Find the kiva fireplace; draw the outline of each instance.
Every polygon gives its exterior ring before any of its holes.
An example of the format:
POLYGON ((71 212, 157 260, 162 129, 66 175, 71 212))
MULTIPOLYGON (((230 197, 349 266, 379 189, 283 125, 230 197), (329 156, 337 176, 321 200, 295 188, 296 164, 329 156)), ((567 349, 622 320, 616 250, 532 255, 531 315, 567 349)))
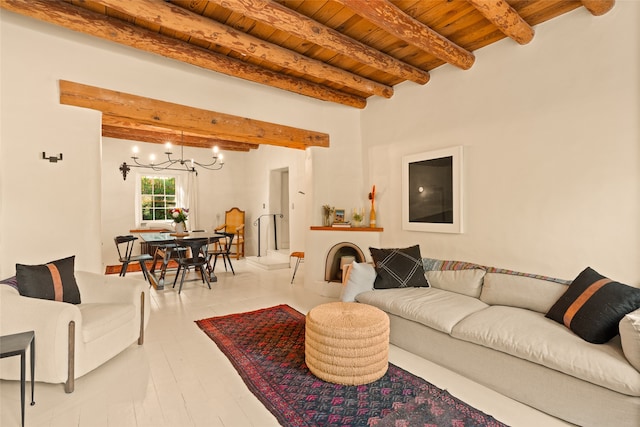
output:
POLYGON ((342 280, 343 266, 352 262, 365 263, 365 256, 363 252, 356 244, 349 242, 342 242, 334 245, 328 252, 325 265, 325 282, 336 282, 340 283, 342 280))
POLYGON ((315 227, 311 226, 305 246, 305 265, 304 272, 306 288, 323 296, 335 298, 339 298, 343 288, 340 277, 342 272, 340 265, 342 258, 351 256, 357 262, 371 262, 369 247, 380 247, 380 236, 383 230, 382 228, 355 228, 347 229, 328 227, 315 227), (340 249, 340 255, 336 254, 340 249))

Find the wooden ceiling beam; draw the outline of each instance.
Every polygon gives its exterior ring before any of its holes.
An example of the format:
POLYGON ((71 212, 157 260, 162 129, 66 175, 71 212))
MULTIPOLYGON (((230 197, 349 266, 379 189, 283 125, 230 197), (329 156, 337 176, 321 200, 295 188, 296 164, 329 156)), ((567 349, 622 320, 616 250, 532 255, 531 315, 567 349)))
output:
POLYGON ((280 125, 182 105, 96 87, 68 81, 60 80, 60 103, 97 110, 108 115, 128 118, 141 123, 201 134, 212 135, 224 140, 240 139, 244 142, 273 145, 291 148, 302 149, 313 146, 329 147, 329 134, 280 125))
POLYGON ((363 93, 389 98, 393 95, 393 88, 357 75, 257 38, 162 0, 139 0, 133 1, 111 0, 94 0, 93 2, 156 24, 168 29, 180 32, 200 40, 226 47, 242 55, 256 58, 293 71, 299 72, 348 87, 363 93))
POLYGON ((144 131, 157 134, 162 136, 162 140, 158 139, 160 143, 170 142, 178 144, 183 137, 186 145, 191 145, 200 147, 211 148, 215 145, 222 146, 220 145, 237 146, 242 150, 257 149, 259 144, 245 142, 234 140, 223 140, 214 135, 209 135, 198 133, 189 132, 145 124, 125 117, 115 116, 107 114, 103 114, 102 119, 103 126, 107 126, 113 129, 136 130, 144 131))
POLYGON ((615 4, 615 0, 582 0, 582 3, 587 10, 594 16, 600 16, 608 12, 613 8, 615 4))
POLYGON ((175 145, 182 145, 201 148, 211 148, 217 145, 221 150, 236 151, 249 151, 253 149, 257 149, 260 145, 249 143, 224 140, 214 137, 169 129, 140 123, 131 119, 103 114, 102 127, 102 137, 108 137, 160 144, 164 144, 170 142, 175 145))
POLYGON ((533 28, 504 0, 466 0, 473 6, 488 20, 507 36, 522 45, 529 43, 533 38, 535 33, 533 28))
MULTIPOLYGON (((147 131, 114 127, 107 125, 102 125, 102 136, 111 138, 159 144, 167 144, 166 134, 159 132, 147 131)), ((185 146, 209 149, 211 148, 208 141, 201 143, 193 142, 194 138, 185 136, 182 144, 171 142, 172 145, 179 146, 185 146)), ((242 151, 247 152, 251 150, 248 148, 243 148, 233 145, 214 144, 221 150, 232 151, 242 151)))
POLYGON ((366 65, 403 79, 412 81, 419 84, 426 84, 430 78, 428 71, 421 70, 351 38, 308 17, 271 0, 211 0, 212 2, 232 11, 264 23, 270 26, 289 33, 301 39, 306 40, 346 56, 366 65))
POLYGON ((425 51, 446 62, 465 70, 470 68, 475 60, 474 54, 459 46, 437 33, 427 26, 409 16, 396 6, 385 0, 334 0, 347 7, 360 16, 368 20, 390 34, 425 51))
POLYGON ((346 93, 299 78, 267 70, 260 67, 224 56, 208 50, 149 31, 134 26, 72 5, 61 1, 35 0, 0 0, 0 7, 6 10, 106 40, 165 57, 231 76, 285 90, 317 99, 362 109, 366 106, 366 99, 346 93))

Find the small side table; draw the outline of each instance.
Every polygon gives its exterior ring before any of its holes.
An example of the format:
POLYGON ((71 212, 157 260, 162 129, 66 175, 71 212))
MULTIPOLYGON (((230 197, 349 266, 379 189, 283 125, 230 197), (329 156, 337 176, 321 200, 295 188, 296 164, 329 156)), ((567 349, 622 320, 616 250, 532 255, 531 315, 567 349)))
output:
POLYGON ((0 336, 0 358, 2 358, 20 355, 21 359, 21 406, 22 426, 24 427, 25 413, 25 356, 26 350, 30 345, 31 381, 31 405, 35 405, 34 396, 35 353, 35 334, 33 330, 26 332, 9 335, 0 336))

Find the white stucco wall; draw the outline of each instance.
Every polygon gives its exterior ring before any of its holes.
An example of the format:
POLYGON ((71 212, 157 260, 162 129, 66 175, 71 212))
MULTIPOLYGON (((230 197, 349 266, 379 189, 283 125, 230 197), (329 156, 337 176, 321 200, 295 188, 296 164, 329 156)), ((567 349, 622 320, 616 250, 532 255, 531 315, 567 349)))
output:
POLYGON ((378 209, 379 224, 384 227, 382 246, 406 246, 419 243, 424 256, 471 261, 501 267, 571 279, 588 265, 606 275, 631 284, 640 284, 640 53, 640 2, 619 1, 610 13, 594 18, 583 7, 536 27, 535 40, 523 47, 508 39, 475 52, 477 61, 469 72, 445 66, 433 71, 431 81, 422 88, 410 83, 399 85, 392 100, 372 99, 362 115, 362 127, 366 175, 379 188, 378 209), (451 234, 408 232, 401 229, 401 156, 459 145, 464 146, 464 234, 451 234))
MULTIPOLYGON (((75 253, 77 269, 103 271, 103 257, 113 257, 113 250, 102 246, 113 246, 113 235, 121 234, 136 224, 126 225, 127 219, 103 216, 103 207, 130 203, 115 186, 122 184, 122 177, 114 173, 112 182, 102 182, 108 171, 102 171, 100 113, 59 104, 58 80, 62 79, 264 121, 328 133, 331 139, 331 148, 292 153, 277 147, 263 147, 249 154, 228 153, 223 180, 201 174, 201 192, 209 197, 200 202, 201 220, 237 205, 245 205, 249 218, 255 219, 267 198, 270 169, 288 167, 292 176, 298 180, 291 190, 306 192, 305 197, 290 195, 291 202, 306 205, 298 212, 310 212, 309 217, 292 219, 291 246, 304 251, 305 235, 315 216, 319 223, 321 203, 339 204, 356 198, 362 191, 358 110, 316 100, 218 74, 80 34, 2 10, 0 16, 1 94, 0 193, 3 197, 0 212, 0 278, 13 274, 15 263, 40 263, 75 253), (42 151, 65 154, 62 162, 51 164, 39 159, 42 151), (327 178, 326 182, 306 176, 312 163, 315 175, 327 178), (102 187, 108 188, 108 199, 101 199, 102 187), (333 160, 330 151, 336 151, 338 160, 333 160), (306 187, 318 184, 321 191, 306 187), (336 182, 350 184, 342 188, 336 182)), ((122 146, 124 161, 129 157, 131 143, 118 141, 122 146)), ((111 157, 110 163, 120 163, 111 157)))
MULTIPOLYGON (((116 185, 123 183, 118 173, 112 182, 106 182, 100 131, 100 113, 59 104, 57 80, 64 79, 221 112, 329 133, 331 149, 312 148, 295 154, 277 147, 263 147, 250 154, 229 153, 225 174, 209 179, 212 196, 223 204, 245 204, 248 215, 255 220, 267 198, 269 170, 285 167, 291 169, 290 203, 305 207, 292 217, 291 249, 306 250, 309 225, 321 224, 320 206, 325 203, 348 209, 367 205, 367 191, 376 183, 378 224, 386 229, 380 236, 381 246, 401 246, 419 243, 425 256, 458 259, 569 278, 588 265, 616 279, 637 285, 640 280, 640 100, 640 29, 640 3, 622 0, 606 16, 593 17, 582 8, 539 26, 533 42, 525 47, 506 40, 476 52, 477 62, 469 72, 445 66, 432 72, 432 80, 422 88, 410 82, 397 86, 392 100, 372 98, 364 111, 326 103, 214 73, 79 34, 4 11, 0 15, 0 278, 13 274, 15 262, 38 263, 76 253, 78 268, 102 272, 103 245, 113 245, 111 234, 118 234, 127 221, 104 217, 104 203, 124 203, 116 185), (464 145, 465 233, 458 235, 410 232, 401 230, 401 156, 456 145, 464 145), (64 161, 54 164, 39 159, 42 152, 64 154, 64 161), (101 189, 109 187, 112 200, 105 200, 101 189)), ((200 220, 223 211, 215 202, 200 203, 200 220)), ((118 141, 126 158, 130 149, 126 142, 118 141)))

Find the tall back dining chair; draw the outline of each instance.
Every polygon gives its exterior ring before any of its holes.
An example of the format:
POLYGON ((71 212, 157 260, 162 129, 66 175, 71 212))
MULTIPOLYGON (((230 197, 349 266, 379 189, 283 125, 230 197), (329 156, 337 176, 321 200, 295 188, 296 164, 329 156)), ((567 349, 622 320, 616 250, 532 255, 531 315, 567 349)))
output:
POLYGON ((132 254, 135 245, 135 241, 139 239, 132 235, 126 235, 122 236, 116 236, 114 239, 119 256, 119 260, 122 264, 121 270, 119 274, 120 276, 125 277, 129 264, 133 262, 138 262, 143 273, 145 280, 149 281, 149 275, 146 264, 146 261, 152 261, 153 257, 149 254, 133 255, 132 254))
POLYGON ((182 271, 179 290, 179 295, 183 286, 184 280, 187 270, 191 267, 199 269, 203 283, 206 283, 209 289, 211 288, 207 271, 208 257, 208 251, 209 239, 204 238, 202 239, 176 239, 176 246, 187 249, 187 250, 178 251, 179 256, 178 261, 178 269, 174 280, 173 287, 175 287, 180 271, 182 271))
POLYGON ((235 255, 236 259, 238 259, 245 256, 245 241, 244 237, 245 219, 245 211, 241 210, 236 206, 225 212, 225 223, 215 228, 216 233, 222 231, 226 233, 231 233, 235 235, 233 243, 235 250, 229 254, 235 255))

